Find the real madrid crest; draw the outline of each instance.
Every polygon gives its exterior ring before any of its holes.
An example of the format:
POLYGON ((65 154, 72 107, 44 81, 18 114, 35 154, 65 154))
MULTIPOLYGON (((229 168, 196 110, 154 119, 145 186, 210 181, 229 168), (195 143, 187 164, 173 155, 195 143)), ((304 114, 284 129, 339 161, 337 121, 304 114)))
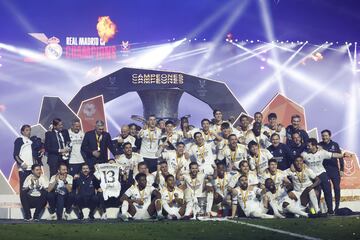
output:
POLYGON ((45 48, 45 56, 50 59, 55 60, 59 59, 61 57, 62 53, 62 48, 59 44, 60 40, 59 39, 55 37, 52 37, 48 39, 48 43, 46 47, 45 48))

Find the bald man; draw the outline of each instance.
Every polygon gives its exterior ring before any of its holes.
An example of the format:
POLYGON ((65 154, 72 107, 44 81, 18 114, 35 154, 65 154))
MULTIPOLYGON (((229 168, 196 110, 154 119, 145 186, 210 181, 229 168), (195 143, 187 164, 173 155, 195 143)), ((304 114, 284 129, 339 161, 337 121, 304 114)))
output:
POLYGON ((124 125, 122 126, 121 127, 121 133, 115 138, 112 141, 116 149, 117 154, 121 155, 122 154, 124 153, 123 144, 128 142, 131 144, 133 152, 137 152, 137 148, 135 144, 136 138, 130 135, 130 128, 128 125, 124 125))

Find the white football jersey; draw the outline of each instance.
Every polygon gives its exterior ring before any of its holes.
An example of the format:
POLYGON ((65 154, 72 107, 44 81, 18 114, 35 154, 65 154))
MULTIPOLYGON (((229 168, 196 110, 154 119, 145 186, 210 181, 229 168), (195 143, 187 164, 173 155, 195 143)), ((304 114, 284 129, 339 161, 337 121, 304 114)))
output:
POLYGON ((180 173, 183 173, 188 172, 190 162, 191 161, 186 159, 184 154, 180 157, 178 157, 176 151, 174 150, 170 150, 172 151, 167 151, 162 153, 162 158, 167 161, 169 172, 173 174, 177 172, 176 171, 180 166, 181 168, 180 173))
POLYGON ((180 199, 184 199, 184 191, 177 187, 175 187, 173 191, 169 191, 168 188, 164 187, 166 188, 162 188, 160 192, 161 194, 161 198, 162 200, 167 202, 168 203, 172 203, 175 198, 175 196, 180 199))
POLYGON ((285 143, 286 141, 286 131, 285 127, 281 127, 281 130, 279 131, 271 129, 268 125, 265 125, 261 130, 261 132, 268 132, 270 136, 275 133, 277 133, 280 137, 280 141, 281 143, 285 143))
MULTIPOLYGON (((248 174, 248 183, 249 187, 251 186, 255 186, 259 184, 259 180, 257 175, 256 172, 252 171, 251 170, 248 174)), ((231 188, 235 188, 238 182, 238 181, 242 174, 239 172, 238 172, 230 178, 230 181, 228 185, 231 188)))
POLYGON ((215 189, 215 191, 221 195, 223 197, 227 195, 228 193, 228 187, 231 177, 232 176, 228 173, 226 171, 223 178, 216 177, 218 178, 214 179, 213 180, 213 185, 215 189))
POLYGON ((300 172, 296 171, 294 172, 290 170, 291 169, 286 170, 287 175, 291 178, 294 188, 295 191, 298 192, 304 192, 302 191, 306 189, 305 188, 313 184, 312 180, 314 180, 317 176, 311 169, 305 166, 304 165, 304 169, 300 172))
POLYGON ((152 159, 156 158, 156 153, 158 149, 159 144, 159 140, 162 134, 161 130, 158 128, 153 129, 155 130, 146 129, 142 129, 139 133, 139 137, 142 139, 141 142, 140 154, 145 158, 152 158, 152 159))
POLYGON ((69 161, 70 164, 80 164, 85 162, 81 153, 81 147, 84 136, 84 133, 81 131, 77 132, 79 133, 74 133, 70 128, 68 131, 71 142, 71 147, 72 145, 69 161))
POLYGON ((274 182, 277 189, 281 188, 280 187, 287 178, 287 173, 281 170, 277 169, 276 173, 274 175, 270 173, 269 169, 266 169, 263 174, 259 177, 261 184, 265 184, 266 179, 271 178, 274 182))
POLYGON ((310 153, 304 152, 300 155, 304 158, 304 161, 311 170, 318 176, 322 173, 326 171, 323 165, 323 161, 326 159, 328 159, 332 158, 332 153, 327 151, 323 149, 318 149, 316 153, 310 153))
POLYGON ((190 148, 189 152, 191 161, 196 162, 199 164, 199 169, 208 175, 213 173, 213 169, 211 165, 215 163, 216 157, 216 153, 215 155, 216 150, 216 146, 214 142, 208 143, 205 142, 202 146, 199 146, 195 144, 193 144, 190 148))
POLYGON ((133 152, 131 157, 129 158, 124 154, 120 155, 120 157, 116 159, 115 159, 117 164, 119 165, 122 170, 128 174, 129 174, 130 169, 131 171, 132 169, 135 176, 137 173, 137 169, 138 163, 142 162, 144 161, 142 156, 140 154, 136 153, 133 152))
POLYGON ((106 201, 109 197, 119 197, 121 189, 121 185, 119 181, 120 167, 118 164, 102 163, 104 164, 97 164, 95 168, 96 170, 94 174, 96 178, 100 180, 100 186, 103 191, 104 200, 106 201))
POLYGON ((151 198, 152 192, 156 189, 153 187, 147 186, 142 190, 139 189, 137 185, 132 185, 124 194, 129 198, 133 200, 141 200, 145 203, 142 205, 140 205, 136 203, 134 203, 134 206, 137 208, 147 208, 151 203, 151 198))
POLYGON ((188 174, 184 175, 184 180, 186 187, 185 191, 185 195, 186 199, 191 199, 194 197, 203 197, 204 195, 203 188, 204 190, 205 178, 205 174, 200 172, 199 172, 196 177, 197 178, 191 178, 190 174, 188 174))
POLYGON ((249 164, 251 170, 256 170, 258 175, 261 176, 268 167, 268 161, 274 156, 266 149, 260 149, 260 151, 258 155, 258 157, 252 156, 250 156, 249 164))
POLYGON ((248 189, 247 190, 243 190, 239 187, 238 187, 235 189, 237 193, 236 198, 237 201, 247 217, 249 217, 251 212, 253 211, 261 208, 260 203, 261 205, 261 203, 257 197, 257 195, 259 195, 261 191, 262 190, 256 187, 248 187, 248 189))
POLYGON ((247 150, 247 148, 243 145, 241 144, 237 144, 237 146, 234 151, 230 149, 229 145, 228 145, 224 148, 218 151, 218 159, 220 160, 224 159, 226 160, 226 164, 229 170, 232 170, 234 166, 237 169, 239 169, 239 163, 244 160, 247 160, 248 155, 247 150))
POLYGON ((255 136, 252 130, 251 130, 247 132, 246 137, 245 143, 247 144, 252 141, 254 141, 259 144, 262 149, 264 149, 268 148, 271 144, 271 143, 267 136, 262 133, 257 137, 255 136))

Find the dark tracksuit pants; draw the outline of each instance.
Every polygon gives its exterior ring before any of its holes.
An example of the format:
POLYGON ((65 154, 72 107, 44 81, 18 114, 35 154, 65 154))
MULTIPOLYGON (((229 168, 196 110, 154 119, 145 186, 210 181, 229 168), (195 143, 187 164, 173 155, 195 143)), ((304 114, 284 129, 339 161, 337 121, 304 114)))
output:
POLYGON ((90 209, 90 213, 88 214, 94 214, 94 212, 99 203, 99 196, 95 195, 97 194, 92 195, 88 195, 76 194, 75 199, 75 204, 82 212, 82 209, 87 207, 88 208, 90 209))
POLYGON ((341 193, 340 185, 341 179, 339 170, 340 169, 329 166, 330 167, 326 167, 326 171, 328 176, 332 183, 334 189, 335 199, 335 209, 337 209, 339 208, 341 193))
POLYGON ((27 191, 21 191, 20 194, 20 198, 24 213, 24 218, 26 219, 30 219, 31 217, 31 213, 30 208, 35 208, 36 209, 34 213, 34 219, 38 219, 40 218, 40 214, 44 209, 46 205, 47 201, 46 202, 47 191, 43 190, 40 190, 41 194, 40 196, 36 197, 29 195, 27 191))
MULTIPOLYGON (((333 211, 332 196, 332 194, 330 180, 326 172, 322 172, 318 177, 319 177, 321 181, 320 188, 319 190, 323 189, 326 204, 328 209, 328 211, 333 211)), ((320 192, 320 198, 321 196, 321 190, 320 192)))
POLYGON ((71 212, 73 203, 74 203, 74 194, 71 192, 64 195, 62 195, 54 191, 48 193, 47 196, 48 201, 49 205, 49 210, 50 214, 53 214, 56 210, 56 214, 59 221, 60 219, 61 221, 64 208, 65 208, 66 212, 69 213, 71 212))

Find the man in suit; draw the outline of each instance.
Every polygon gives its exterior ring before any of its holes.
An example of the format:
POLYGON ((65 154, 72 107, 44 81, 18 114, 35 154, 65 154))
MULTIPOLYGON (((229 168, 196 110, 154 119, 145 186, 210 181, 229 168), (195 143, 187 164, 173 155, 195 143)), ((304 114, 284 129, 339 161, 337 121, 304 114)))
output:
POLYGON ((50 177, 56 174, 60 164, 64 162, 67 158, 66 156, 69 154, 70 150, 69 146, 71 141, 67 130, 63 130, 63 124, 60 118, 55 118, 52 123, 53 127, 51 131, 46 132, 45 137, 45 150, 47 153, 49 169, 50 169, 50 177))
POLYGON ((89 166, 92 171, 94 171, 94 165, 100 163, 104 163, 108 161, 108 148, 114 156, 115 158, 119 157, 116 154, 116 149, 112 143, 110 134, 107 132, 105 132, 105 125, 103 121, 99 120, 96 121, 96 125, 95 129, 90 131, 86 132, 81 146, 81 150, 86 153, 86 162, 89 166))

